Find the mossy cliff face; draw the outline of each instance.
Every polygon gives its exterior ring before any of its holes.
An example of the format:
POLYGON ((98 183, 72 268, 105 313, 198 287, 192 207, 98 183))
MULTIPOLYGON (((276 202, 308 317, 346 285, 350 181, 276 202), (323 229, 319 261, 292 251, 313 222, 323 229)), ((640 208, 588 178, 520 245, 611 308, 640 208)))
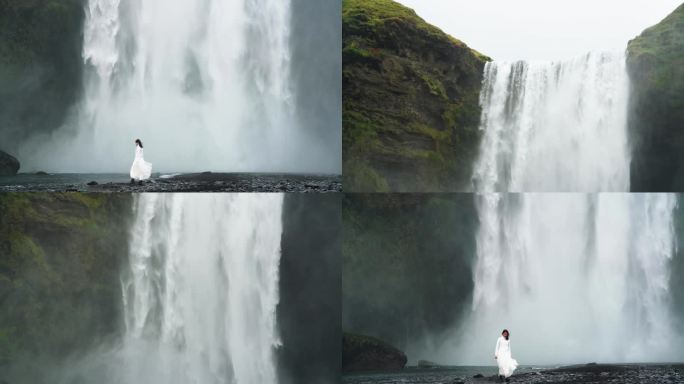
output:
POLYGON ((457 323, 462 313, 468 306, 473 287, 472 276, 472 263, 475 252, 475 233, 478 221, 474 198, 469 194, 350 194, 343 199, 342 288, 342 325, 344 331, 377 337, 409 353, 420 343, 428 341, 431 335, 437 336, 457 323))
POLYGON ((64 122, 70 108, 76 101, 81 90, 81 76, 83 64, 81 56, 82 44, 82 31, 84 15, 83 0, 0 0, 0 147, 12 155, 13 151, 12 145, 34 133, 49 131, 58 127, 64 122))
POLYGON ((21 363, 24 357, 53 359, 100 342, 102 338, 115 333, 121 324, 119 271, 121 262, 125 261, 128 249, 127 232, 130 209, 130 195, 98 194, 17 193, 13 194, 0 194, 0 371, 9 363, 21 363))
POLYGON ((343 0, 343 163, 344 187, 346 191, 444 191, 462 189, 470 176, 472 163, 477 151, 481 134, 478 128, 480 114, 479 97, 484 65, 489 59, 419 18, 413 11, 391 0, 343 0))
POLYGON ((644 31, 640 36, 629 42, 627 66, 632 85, 629 129, 633 156, 631 166, 631 190, 636 191, 684 191, 684 3, 660 23, 644 31))

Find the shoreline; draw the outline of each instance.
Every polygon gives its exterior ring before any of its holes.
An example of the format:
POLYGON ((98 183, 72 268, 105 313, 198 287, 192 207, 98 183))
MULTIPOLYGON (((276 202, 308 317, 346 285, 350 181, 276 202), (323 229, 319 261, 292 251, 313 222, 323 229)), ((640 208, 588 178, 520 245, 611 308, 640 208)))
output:
POLYGON ((342 175, 301 174, 289 173, 230 173, 200 172, 198 173, 155 173, 153 177, 145 181, 141 185, 137 183, 131 184, 127 174, 20 174, 16 176, 0 178, 0 192, 122 192, 126 193, 135 192, 314 192, 318 193, 335 192, 342 192, 342 175))
MULTIPOLYGON (((676 363, 664 363, 593 363, 562 366, 521 366, 511 378, 509 382, 534 384, 549 383, 559 383, 576 384, 588 382, 597 383, 643 383, 684 382, 684 362, 676 363)), ((496 366, 437 366, 430 368, 423 368, 416 366, 408 366, 402 370, 392 371, 366 371, 346 372, 342 374, 343 383, 350 384, 389 384, 399 380, 404 383, 419 384, 446 383, 481 383, 500 382, 496 374, 497 370, 496 366)))

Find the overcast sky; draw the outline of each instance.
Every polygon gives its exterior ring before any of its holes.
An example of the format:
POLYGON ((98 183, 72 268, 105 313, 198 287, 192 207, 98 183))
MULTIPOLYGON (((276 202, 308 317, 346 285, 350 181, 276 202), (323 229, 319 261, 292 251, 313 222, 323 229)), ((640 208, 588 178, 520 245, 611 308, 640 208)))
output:
POLYGON ((425 20, 464 42, 473 48, 497 60, 552 60, 565 59, 593 51, 619 51, 625 49, 628 41, 638 35, 646 28, 659 22, 674 10, 683 0, 397 0, 401 3, 412 8, 425 20))

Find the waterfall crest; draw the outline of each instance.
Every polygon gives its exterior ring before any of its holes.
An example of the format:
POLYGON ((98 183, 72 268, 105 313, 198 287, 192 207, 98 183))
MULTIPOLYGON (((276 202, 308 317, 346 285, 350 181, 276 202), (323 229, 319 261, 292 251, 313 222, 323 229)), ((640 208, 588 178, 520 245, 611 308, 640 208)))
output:
POLYGON ((126 331, 122 356, 125 361, 127 382, 192 383, 238 383, 242 384, 277 383, 275 349, 280 343, 276 325, 276 309, 279 299, 279 270, 282 227, 282 194, 139 194, 135 202, 135 220, 131 232, 129 266, 121 278, 126 331))
POLYGON ((489 192, 574 192, 629 191, 629 155, 627 137, 627 119, 629 82, 626 70, 625 54, 592 53, 566 62, 491 62, 486 64, 480 102, 482 109, 480 128, 484 131, 479 158, 474 166, 473 187, 476 191, 489 192))
POLYGON ((505 327, 511 330, 514 357, 526 364, 585 363, 589 361, 614 362, 674 361, 681 358, 680 338, 671 323, 669 282, 671 261, 676 245, 673 219, 677 196, 665 194, 640 195, 628 194, 485 194, 477 196, 480 227, 477 237, 477 256, 473 272, 474 292, 472 308, 461 330, 458 352, 459 358, 471 363, 491 363, 491 354, 496 338, 505 327))

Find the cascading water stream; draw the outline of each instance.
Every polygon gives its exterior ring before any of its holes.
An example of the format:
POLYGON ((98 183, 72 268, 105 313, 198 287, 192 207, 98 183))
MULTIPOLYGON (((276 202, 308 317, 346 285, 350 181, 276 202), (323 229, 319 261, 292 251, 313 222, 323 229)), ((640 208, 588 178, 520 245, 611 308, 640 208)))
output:
POLYGON ((629 154, 627 138, 627 114, 629 82, 624 54, 592 53, 566 62, 491 62, 486 64, 480 102, 482 110, 480 127, 484 132, 479 158, 474 166, 473 177, 473 190, 484 192, 593 192, 608 191, 629 192, 629 154))
POLYGON ((641 195, 621 194, 486 194, 477 196, 480 226, 477 238, 477 257, 473 272, 474 284, 473 305, 458 335, 457 360, 466 364, 492 364, 494 342, 503 328, 511 329, 513 354, 524 364, 557 364, 561 363, 677 361, 682 358, 681 340, 671 325, 669 281, 669 270, 676 246, 673 217, 677 196, 664 194, 641 195))
POLYGON ((283 171, 287 170, 312 171, 316 166, 301 149, 312 142, 298 122, 290 72, 291 5, 289 0, 203 0, 181 1, 155 0, 87 0, 85 8, 83 58, 85 66, 83 99, 73 120, 51 137, 31 143, 21 150, 28 167, 50 164, 51 169, 73 172, 127 172, 132 160, 135 138, 141 138, 146 145, 146 155, 158 171, 283 171))
POLYGON ((136 218, 131 231, 129 267, 122 276, 122 282, 126 331, 122 357, 125 367, 125 382, 167 383, 242 384, 277 383, 275 363, 275 348, 280 344, 276 324, 276 306, 279 300, 278 286, 282 224, 282 194, 142 194, 136 196, 135 209, 136 218))

